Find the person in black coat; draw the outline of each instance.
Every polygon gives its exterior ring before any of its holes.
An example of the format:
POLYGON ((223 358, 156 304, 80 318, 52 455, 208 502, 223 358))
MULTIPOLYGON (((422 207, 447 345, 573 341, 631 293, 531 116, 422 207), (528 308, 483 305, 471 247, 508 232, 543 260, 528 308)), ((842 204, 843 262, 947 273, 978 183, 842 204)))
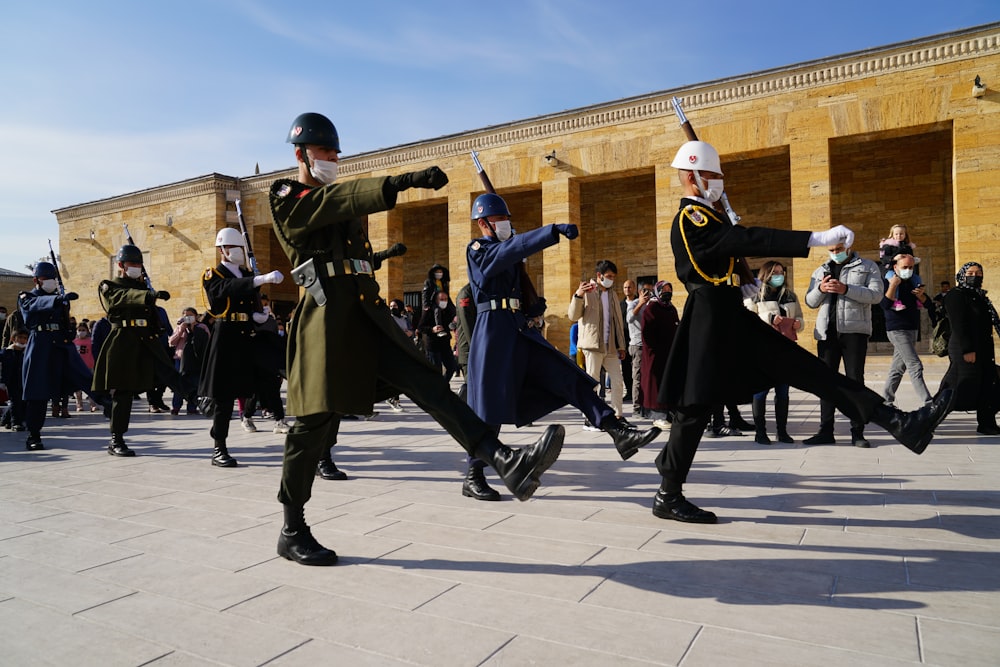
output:
MULTIPOLYGON (((736 269, 742 255, 805 257, 813 246, 853 245, 853 232, 842 225, 823 232, 791 231, 733 225, 713 207, 723 195, 723 176, 717 151, 706 142, 692 141, 682 145, 672 164, 677 171, 684 194, 672 224, 671 239, 676 273, 687 289, 688 297, 660 387, 660 402, 677 409, 668 441, 656 462, 663 481, 653 501, 653 514, 660 518, 699 523, 716 523, 716 515, 694 505, 683 496, 682 489, 714 405, 749 402, 753 394, 778 384, 788 384, 829 400, 847 416, 881 425, 906 447, 919 454, 925 449, 937 424, 945 417, 953 392, 945 390, 932 404, 910 414, 885 406, 882 397, 865 386, 838 373, 763 322, 759 316, 744 307, 736 269)), ((830 290, 847 289, 835 281, 831 281, 830 290)))
POLYGON ((451 331, 456 314, 456 309, 447 291, 439 291, 434 298, 432 307, 424 311, 418 328, 423 338, 425 352, 428 362, 440 372, 443 366, 445 382, 450 382, 457 369, 455 357, 453 352, 451 331))
POLYGON ((1000 322, 996 311, 982 288, 983 267, 975 262, 967 262, 956 274, 956 288, 948 291, 943 300, 951 328, 948 350, 950 364, 941 383, 942 389, 948 387, 955 389, 956 397, 953 410, 975 410, 977 414, 977 433, 985 435, 1000 435, 1000 428, 997 424, 996 415, 1000 405, 1000 381, 995 360, 993 331, 1000 333, 1000 322))

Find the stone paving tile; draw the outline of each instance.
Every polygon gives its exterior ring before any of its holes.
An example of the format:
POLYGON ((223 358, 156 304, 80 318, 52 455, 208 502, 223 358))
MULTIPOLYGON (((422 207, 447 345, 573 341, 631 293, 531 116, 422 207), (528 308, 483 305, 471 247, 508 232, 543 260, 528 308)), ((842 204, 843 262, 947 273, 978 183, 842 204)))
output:
POLYGON ((0 553, 31 560, 53 566, 67 571, 76 572, 107 563, 135 556, 137 551, 117 545, 111 545, 80 538, 52 533, 39 530, 39 531, 5 539, 0 542, 0 553))
POLYGON ((328 639, 352 647, 421 665, 447 666, 452 665, 477 665, 512 638, 510 634, 481 625, 441 618, 419 612, 409 612, 314 591, 286 586, 229 609, 227 615, 246 618, 328 639))
POLYGON ((626 610, 642 609, 646 613, 660 617, 714 625, 756 634, 771 635, 787 639, 911 660, 919 658, 914 618, 862 609, 838 608, 815 599, 807 600, 771 595, 718 585, 690 586, 680 582, 624 573, 602 584, 585 601, 591 604, 626 610))
MULTIPOLYGON (((353 667, 401 667, 414 664, 409 661, 369 652, 328 641, 314 639, 267 663, 268 667, 300 667, 304 665, 343 665, 353 667)), ((158 661, 154 666, 159 667, 158 661)))
POLYGON ((608 577, 608 573, 592 567, 540 563, 510 556, 497 557, 477 551, 447 548, 436 545, 412 544, 369 562, 372 566, 396 569, 442 578, 454 583, 461 583, 547 597, 555 600, 578 601, 582 599, 608 577))
MULTIPOLYGON (((117 543, 117 547, 130 550, 129 554, 144 553, 233 572, 247 568, 275 557, 275 548, 278 526, 272 527, 273 543, 236 544, 212 536, 192 534, 170 530, 159 530, 117 543)), ((0 550, 4 544, 0 542, 0 550)))
POLYGON ((83 575, 96 581, 126 586, 133 590, 169 598, 207 608, 214 611, 220 611, 275 588, 258 579, 200 564, 195 564, 144 554, 132 558, 118 561, 86 570, 83 575))
POLYGON ((113 519, 123 519, 140 514, 169 508, 169 504, 158 501, 148 501, 131 499, 125 500, 118 497, 89 492, 45 501, 36 505, 39 509, 50 508, 55 512, 78 512, 113 519))
POLYGON ((113 582, 101 582, 90 580, 85 576, 19 557, 9 556, 0 558, 0 591, 22 600, 56 609, 69 615, 112 600, 133 594, 133 588, 113 582))
POLYGON ((960 624, 928 619, 920 619, 920 633, 924 660, 930 664, 994 667, 998 662, 997 646, 1000 642, 1000 628, 994 627, 986 628, 970 624, 960 624))
POLYGON ((760 665, 771 667, 828 667, 832 665, 850 665, 854 667, 887 667, 918 664, 918 661, 897 659, 890 656, 866 654, 851 650, 820 646, 807 642, 797 642, 770 636, 753 634, 714 627, 705 627, 692 644, 685 655, 683 662, 684 667, 716 667, 720 665, 756 667, 760 665))
POLYGON ((129 521, 150 531, 155 528, 159 528, 191 533, 208 535, 216 537, 261 524, 263 520, 236 516, 210 511, 168 506, 164 508, 129 516, 129 521))
MULTIPOLYGON (((122 626, 108 626, 15 598, 0 602, 0 645, 2 649, 2 661, 9 665, 39 665, 93 667, 131 667, 144 664, 170 652, 170 648, 145 638, 122 632, 122 626)), ((132 627, 129 622, 123 627, 132 627)))
POLYGON ((144 593, 138 593, 79 613, 77 617, 111 628, 115 628, 123 635, 141 636, 158 643, 177 648, 192 655, 230 665, 259 665, 298 646, 307 640, 307 636, 250 618, 244 618, 204 610, 196 606, 144 593))
POLYGON ((597 606, 521 593, 515 593, 465 584, 449 590, 422 607, 420 611, 456 620, 471 620, 522 637, 532 637, 588 650, 606 653, 609 660, 618 657, 679 664, 686 647, 700 630, 698 624, 655 617, 623 610, 613 611, 597 606))
POLYGON ((151 526, 87 514, 82 512, 67 512, 24 522, 24 525, 52 533, 56 533, 68 536, 76 536, 99 542, 112 543, 152 532, 156 529, 151 526))
POLYGON ((595 651, 590 651, 574 646, 527 637, 518 636, 508 643, 482 663, 467 662, 467 665, 479 664, 483 667, 505 667, 511 665, 552 665, 563 664, 575 667, 607 667, 611 665, 618 667, 640 667, 652 665, 666 665, 671 663, 657 661, 651 662, 595 651))
MULTIPOLYGON (((17 524, 65 513, 66 509, 32 503, 9 500, 0 500, 0 524, 17 524)), ((50 502, 58 499, 51 499, 50 502)), ((77 496, 69 496, 73 498, 77 496)))
POLYGON ((1000 628, 1000 597, 993 591, 974 592, 938 587, 932 587, 910 584, 888 585, 883 582, 847 577, 838 577, 832 602, 840 606, 892 610, 924 618, 1000 628))

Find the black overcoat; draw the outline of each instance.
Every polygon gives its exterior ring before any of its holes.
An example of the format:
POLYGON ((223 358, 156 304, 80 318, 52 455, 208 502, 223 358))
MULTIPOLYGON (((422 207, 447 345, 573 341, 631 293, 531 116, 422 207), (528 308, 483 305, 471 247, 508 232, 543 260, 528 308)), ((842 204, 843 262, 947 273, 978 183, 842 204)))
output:
POLYGON ((221 263, 217 267, 206 270, 201 281, 209 303, 209 311, 216 316, 200 376, 199 395, 217 399, 231 399, 237 397, 249 397, 256 392, 254 329, 252 315, 257 302, 258 289, 253 286, 253 276, 249 274, 238 277, 221 263))

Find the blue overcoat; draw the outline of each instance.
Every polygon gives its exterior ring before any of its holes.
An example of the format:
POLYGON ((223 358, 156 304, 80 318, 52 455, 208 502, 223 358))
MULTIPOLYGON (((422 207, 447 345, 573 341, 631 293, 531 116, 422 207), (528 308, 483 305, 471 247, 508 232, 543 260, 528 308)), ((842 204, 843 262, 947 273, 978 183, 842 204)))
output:
POLYGON ((49 294, 37 289, 19 294, 18 305, 30 335, 25 351, 22 375, 24 400, 43 400, 60 399, 78 390, 85 390, 89 393, 92 381, 92 373, 86 366, 74 344, 75 328, 71 329, 69 319, 69 307, 58 294, 49 294))
POLYGON ((513 424, 523 426, 567 404, 569 396, 579 396, 582 386, 591 391, 596 382, 564 354, 548 343, 538 330, 527 327, 525 317, 520 310, 502 309, 490 310, 487 304, 492 300, 522 298, 519 265, 525 258, 559 242, 560 236, 553 224, 538 229, 518 234, 504 242, 486 236, 470 243, 467 249, 468 273, 478 311, 471 339, 468 369, 468 402, 479 417, 489 424, 513 424))

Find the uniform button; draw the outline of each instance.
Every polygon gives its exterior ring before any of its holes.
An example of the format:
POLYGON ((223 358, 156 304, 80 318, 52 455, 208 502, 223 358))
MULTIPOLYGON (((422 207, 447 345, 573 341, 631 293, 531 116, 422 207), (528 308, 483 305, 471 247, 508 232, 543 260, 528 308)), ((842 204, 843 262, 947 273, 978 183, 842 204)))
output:
POLYGON ((359 300, 362 301, 366 300, 365 299, 364 294, 360 294, 359 296, 359 300))

